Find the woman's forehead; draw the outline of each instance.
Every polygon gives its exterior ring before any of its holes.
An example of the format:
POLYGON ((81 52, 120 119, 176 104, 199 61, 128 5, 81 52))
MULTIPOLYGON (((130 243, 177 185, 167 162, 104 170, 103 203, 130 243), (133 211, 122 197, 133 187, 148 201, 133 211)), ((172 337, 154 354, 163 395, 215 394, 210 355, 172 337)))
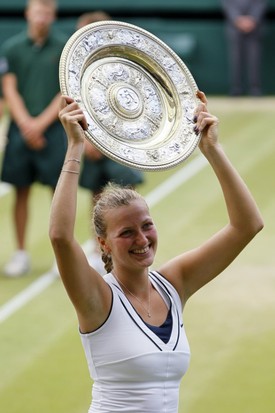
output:
POLYGON ((132 221, 137 218, 145 219, 151 216, 147 205, 145 200, 141 199, 137 199, 130 201, 129 205, 124 205, 108 210, 106 214, 106 219, 108 223, 110 221, 114 223, 118 222, 121 223, 128 221, 132 221))

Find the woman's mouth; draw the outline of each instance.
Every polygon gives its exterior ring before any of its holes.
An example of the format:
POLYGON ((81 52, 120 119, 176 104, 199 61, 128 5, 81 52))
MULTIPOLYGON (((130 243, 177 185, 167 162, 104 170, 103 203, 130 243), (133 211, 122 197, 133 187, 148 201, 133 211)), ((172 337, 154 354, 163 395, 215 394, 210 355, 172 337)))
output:
POLYGON ((150 247, 148 245, 147 247, 140 249, 135 249, 131 251, 131 253, 138 254, 143 255, 141 254, 145 254, 149 251, 150 247))

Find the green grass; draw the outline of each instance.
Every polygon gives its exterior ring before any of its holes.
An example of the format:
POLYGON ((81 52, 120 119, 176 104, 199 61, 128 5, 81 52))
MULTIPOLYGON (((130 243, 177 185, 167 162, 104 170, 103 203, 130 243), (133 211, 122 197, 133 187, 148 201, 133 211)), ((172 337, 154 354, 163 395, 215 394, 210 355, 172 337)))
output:
MULTIPOLYGON (((192 352, 191 365, 181 384, 179 413, 273 413, 275 409, 274 377, 275 365, 275 331, 274 326, 275 304, 274 296, 275 286, 274 268, 275 264, 274 175, 275 171, 274 160, 275 145, 273 128, 274 102, 260 110, 263 103, 261 99, 253 101, 246 108, 242 100, 237 101, 210 99, 210 107, 220 118, 220 139, 232 161, 245 179, 256 199, 264 217, 265 228, 223 274, 196 294, 186 306, 184 317, 192 352)), ((50 287, 0 325, 0 401, 1 411, 9 413, 87 413, 90 400, 91 383, 78 333, 76 317, 60 281, 56 280, 50 287)), ((159 250, 156 259, 156 266, 173 255, 199 244, 225 223, 224 205, 216 179, 207 165, 203 170, 152 209, 152 214, 157 224, 160 236, 159 250)), ((31 204, 32 209, 28 240, 29 248, 33 258, 33 270, 30 275, 18 280, 10 280, 0 276, 0 306, 26 287, 52 266, 53 256, 47 234, 50 203, 50 192, 37 184, 33 189, 31 204)), ((4 264, 13 250, 13 237, 10 218, 12 203, 12 193, 0 199, 1 228, 0 237, 1 252, 0 265, 4 264)), ((77 232, 79 240, 83 243, 90 235, 89 210, 89 194, 81 190, 79 194, 77 232)), ((140 189, 144 195, 176 171, 172 170, 158 173, 147 173, 147 181, 140 189)))

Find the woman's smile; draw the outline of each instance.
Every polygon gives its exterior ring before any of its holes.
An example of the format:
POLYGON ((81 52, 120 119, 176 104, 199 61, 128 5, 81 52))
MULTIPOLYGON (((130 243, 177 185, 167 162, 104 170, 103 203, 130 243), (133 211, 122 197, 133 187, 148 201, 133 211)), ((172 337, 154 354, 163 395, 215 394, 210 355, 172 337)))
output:
POLYGON ((141 255, 145 254, 149 251, 150 247, 151 246, 148 246, 142 249, 134 249, 131 251, 132 253, 141 255))

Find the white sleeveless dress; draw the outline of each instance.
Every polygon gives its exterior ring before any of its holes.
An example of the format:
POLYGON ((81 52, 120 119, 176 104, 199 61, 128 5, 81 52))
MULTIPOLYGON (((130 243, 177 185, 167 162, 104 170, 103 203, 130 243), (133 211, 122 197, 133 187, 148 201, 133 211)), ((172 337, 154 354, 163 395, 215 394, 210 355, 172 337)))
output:
POLYGON ((113 298, 111 311, 106 321, 100 328, 90 333, 80 335, 86 356, 91 377, 94 381, 92 393, 92 403, 88 413, 178 413, 179 386, 181 379, 187 370, 190 359, 190 351, 182 320, 182 306, 178 294, 172 285, 157 272, 150 272, 150 281, 159 292, 169 308, 171 305, 172 323, 172 329, 169 341, 165 344, 143 321, 124 294, 115 278, 111 273, 104 276, 105 280, 111 286, 113 298))

